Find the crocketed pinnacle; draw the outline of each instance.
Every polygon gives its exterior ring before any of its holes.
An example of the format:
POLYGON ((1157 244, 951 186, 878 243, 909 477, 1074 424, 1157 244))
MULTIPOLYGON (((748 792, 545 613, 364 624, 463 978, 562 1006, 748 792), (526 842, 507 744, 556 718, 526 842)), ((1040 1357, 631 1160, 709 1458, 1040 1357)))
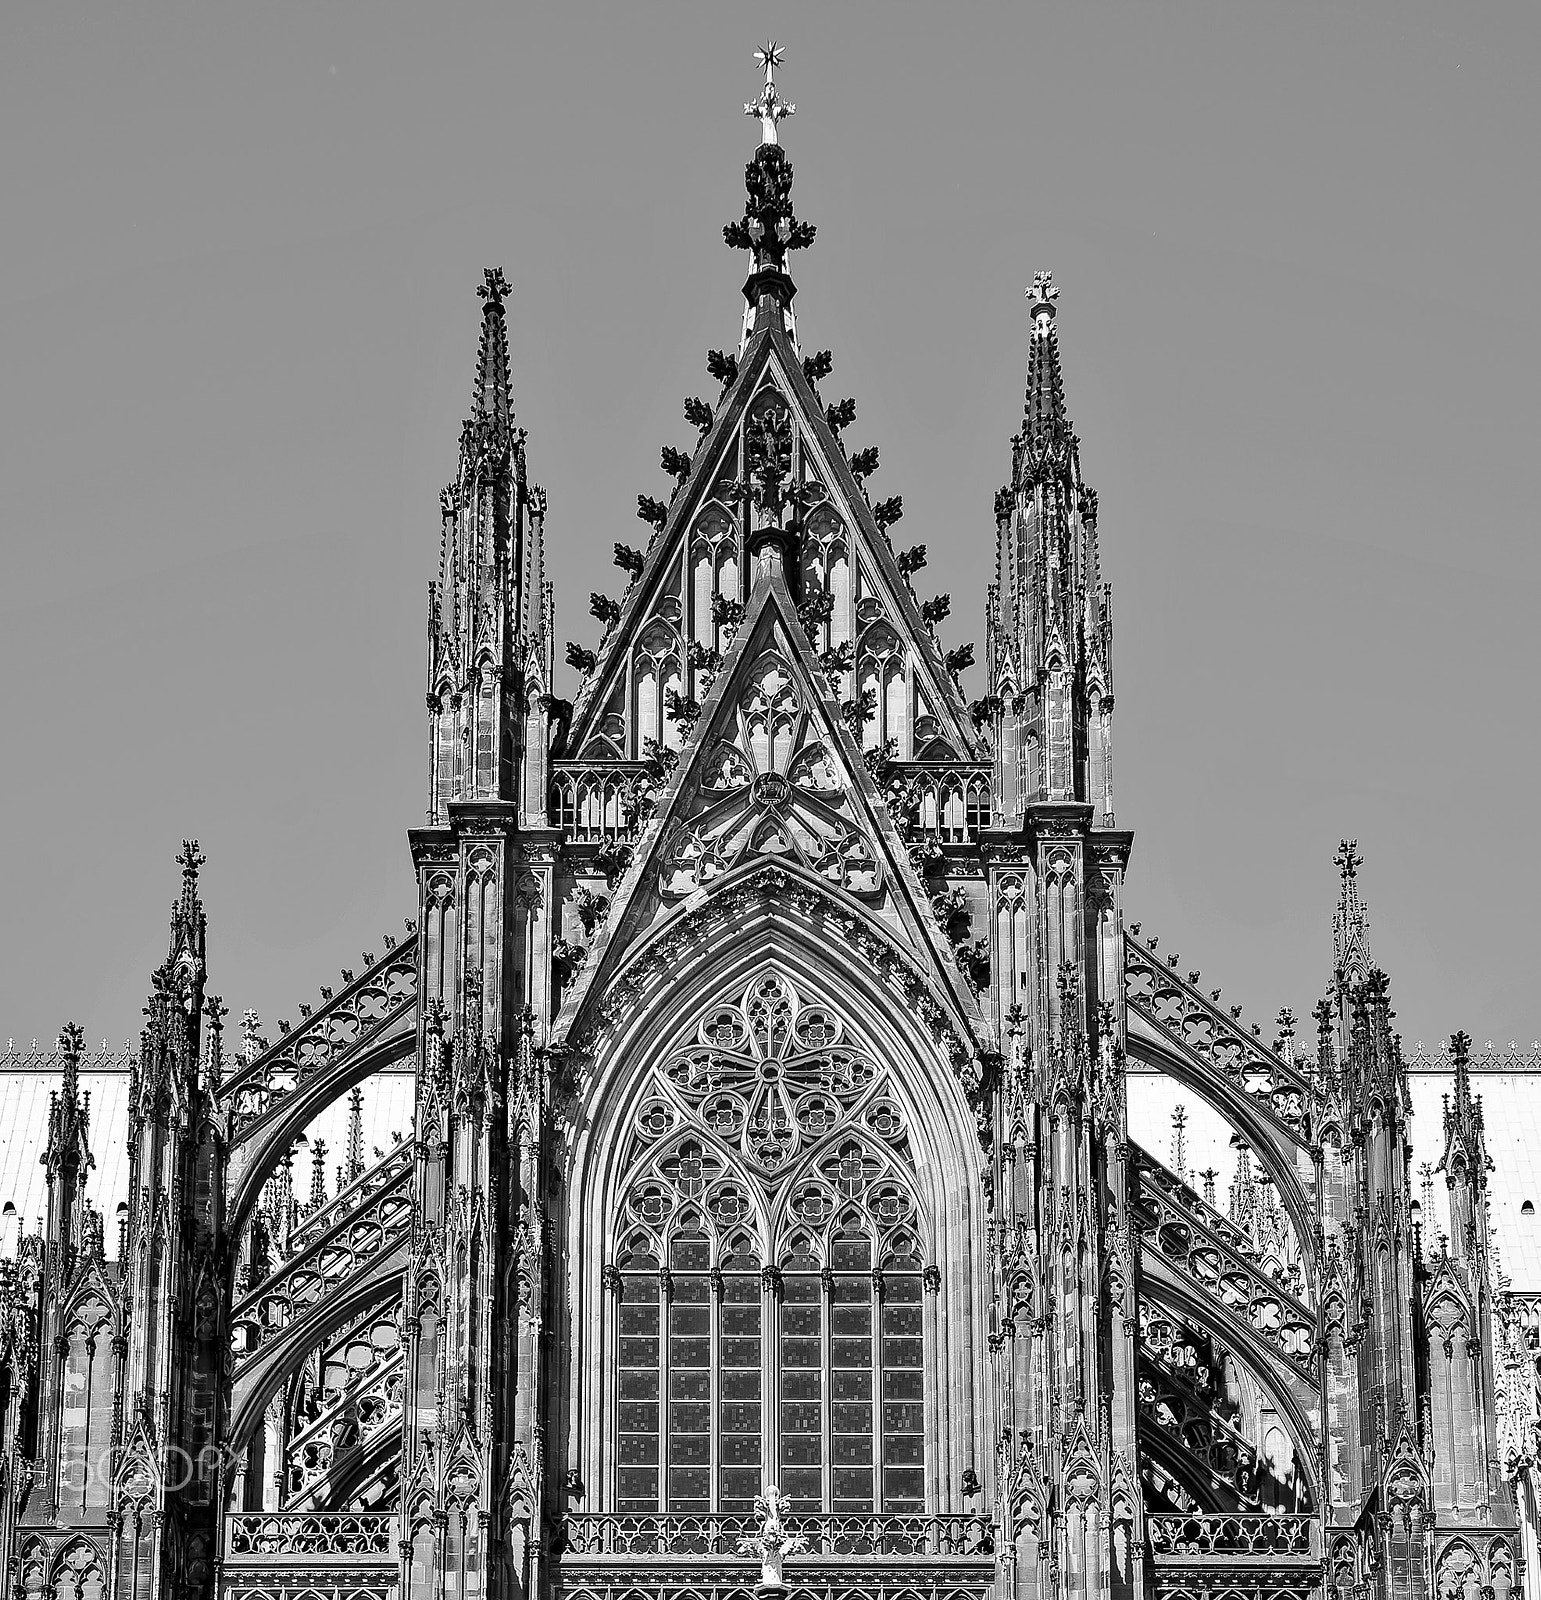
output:
POLYGON ((1459 1173, 1463 1164, 1479 1189, 1484 1185, 1487 1162, 1484 1139, 1484 1120, 1481 1100, 1472 1093, 1469 1063, 1471 1039, 1465 1032, 1459 1032, 1451 1036, 1449 1048, 1454 1067, 1453 1093, 1444 1098, 1443 1117, 1446 1148, 1438 1169, 1453 1174, 1459 1173))
POLYGON ((199 894, 198 872, 207 859, 201 854, 196 840, 185 841, 176 862, 182 869, 181 895, 172 908, 170 928, 170 958, 173 962, 183 958, 201 966, 205 952, 206 918, 199 894))
POLYGON ((499 267, 484 269, 484 281, 477 291, 483 302, 483 311, 475 389, 473 395, 473 424, 478 430, 506 437, 513 421, 513 410, 504 302, 511 290, 499 267))
POLYGON ((1074 433, 1065 411, 1064 391, 1055 317, 1058 291, 1049 272, 1039 272, 1026 292, 1032 304, 1033 325, 1029 354, 1023 425, 1017 441, 1018 482, 1035 480, 1049 470, 1064 470, 1076 445, 1074 433))
POLYGON ((92 1163, 87 1138, 89 1123, 89 1096, 81 1097, 79 1071, 84 1045, 83 1029, 71 1022, 60 1033, 57 1046, 64 1065, 60 1091, 50 1096, 47 1146, 43 1158, 50 1174, 63 1167, 78 1168, 83 1161, 89 1167, 92 1163))
POLYGON ((1371 969, 1368 914, 1357 887, 1357 870, 1364 860, 1357 851, 1356 841, 1342 840, 1335 860, 1340 870, 1340 895, 1333 919, 1334 965, 1340 980, 1350 985, 1362 983, 1371 969))

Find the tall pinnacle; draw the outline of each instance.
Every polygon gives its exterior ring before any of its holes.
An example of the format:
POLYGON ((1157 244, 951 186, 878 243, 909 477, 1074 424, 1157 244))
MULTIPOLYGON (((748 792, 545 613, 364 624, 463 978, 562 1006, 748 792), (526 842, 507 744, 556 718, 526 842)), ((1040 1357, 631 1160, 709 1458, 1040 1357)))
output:
POLYGON ((1362 983, 1369 973, 1371 965, 1367 908, 1361 900, 1357 885, 1357 870, 1364 860, 1357 850, 1356 841, 1342 840, 1335 859, 1340 871, 1340 896, 1333 920, 1334 954, 1335 969, 1348 984, 1362 983))
POLYGON ((1049 272, 1038 272, 1025 292, 1031 303, 1033 319, 1019 460, 1019 473, 1025 468, 1030 478, 1046 470, 1065 468, 1075 440, 1065 412, 1064 390, 1055 320, 1058 291, 1049 272))
POLYGON ((1444 1098, 1443 1115, 1447 1147, 1438 1170, 1453 1170, 1453 1159, 1458 1147, 1471 1165, 1471 1171, 1479 1188, 1483 1185, 1486 1160, 1482 1106, 1481 1099, 1472 1093, 1469 1065, 1471 1038, 1465 1032, 1458 1032, 1450 1037, 1449 1051, 1454 1065, 1453 1100, 1449 1094, 1444 1098))
POLYGON ((201 975, 205 952, 206 919, 199 892, 198 873, 206 858, 200 853, 197 840, 185 840, 176 861, 183 871, 180 897, 173 905, 170 922, 170 939, 169 960, 174 963, 181 962, 194 969, 201 975))
POLYGON ((89 1094, 81 1096, 79 1081, 80 1060, 84 1049, 83 1031, 77 1024, 68 1023, 60 1033, 57 1048, 63 1059, 63 1078, 61 1089, 50 1096, 47 1146, 42 1159, 50 1175, 64 1167, 74 1171, 84 1164, 88 1169, 95 1164, 88 1143, 89 1115, 89 1094))
POLYGON ((504 303, 511 290, 499 266, 484 270, 484 281, 477 291, 484 304, 475 389, 473 395, 473 422, 503 433, 511 426, 513 413, 504 303))

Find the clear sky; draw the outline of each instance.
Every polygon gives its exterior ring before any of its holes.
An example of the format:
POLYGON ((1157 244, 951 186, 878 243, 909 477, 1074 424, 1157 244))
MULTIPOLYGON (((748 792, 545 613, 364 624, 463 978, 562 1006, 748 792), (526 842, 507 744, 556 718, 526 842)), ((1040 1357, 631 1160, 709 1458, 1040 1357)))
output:
POLYGON ((1266 1028, 1281 1004, 1306 1014, 1329 974, 1337 839, 1358 838, 1375 942, 1409 1043, 1466 1028, 1480 1041, 1541 1037, 1537 722, 1538 207, 1537 6, 848 5, 4 7, 0 15, 0 496, 0 1039, 51 1035, 72 1017, 94 1038, 136 1033, 187 834, 203 841, 212 987, 231 1007, 288 1017, 415 909, 404 835, 424 809, 424 593, 472 377, 481 267, 500 262, 509 278, 513 380, 535 480, 546 486, 559 638, 594 643, 588 591, 621 589, 610 546, 644 541, 634 498, 664 492, 659 445, 690 443, 682 398, 712 391, 703 353, 736 340, 744 262, 722 246, 720 225, 740 213, 756 43, 780 39, 798 210, 820 233, 796 264, 804 345, 835 352, 827 394, 858 399, 850 444, 881 447, 875 493, 905 496, 897 540, 930 545, 918 589, 952 593, 946 643, 981 637, 993 507, 1020 414, 1032 272, 1054 270, 1068 393, 1115 596, 1118 820, 1136 831, 1129 910, 1266 1028))

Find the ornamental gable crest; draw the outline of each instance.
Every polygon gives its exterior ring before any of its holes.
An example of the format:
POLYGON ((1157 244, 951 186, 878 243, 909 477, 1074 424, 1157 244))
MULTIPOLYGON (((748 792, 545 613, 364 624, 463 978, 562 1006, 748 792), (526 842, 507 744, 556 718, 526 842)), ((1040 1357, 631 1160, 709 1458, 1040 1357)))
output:
POLYGON ((589 993, 603 994, 630 949, 673 915, 689 912, 743 869, 772 859, 841 900, 866 908, 920 957, 977 1027, 978 1002, 960 981, 903 844, 820 670, 782 575, 774 570, 759 583, 706 703, 615 894, 614 905, 561 1012, 559 1032, 570 1033, 589 993))
POLYGON ((596 653, 589 651, 565 749, 578 760, 645 760, 649 746, 678 750, 689 736, 677 706, 704 699, 712 661, 726 654, 740 602, 756 580, 752 532, 768 525, 798 532, 794 599, 820 605, 809 625, 815 651, 842 654, 837 693, 871 689, 879 703, 863 737, 872 745, 894 738, 900 759, 974 755, 978 743, 960 693, 865 488, 863 453, 849 460, 837 429, 855 415, 853 401, 825 408, 788 333, 777 328, 752 335, 715 405, 692 402, 702 433, 694 452, 665 451, 665 464, 677 481, 667 504, 642 498, 656 525, 644 552, 627 552, 632 578, 620 602, 594 597, 607 629, 596 653))

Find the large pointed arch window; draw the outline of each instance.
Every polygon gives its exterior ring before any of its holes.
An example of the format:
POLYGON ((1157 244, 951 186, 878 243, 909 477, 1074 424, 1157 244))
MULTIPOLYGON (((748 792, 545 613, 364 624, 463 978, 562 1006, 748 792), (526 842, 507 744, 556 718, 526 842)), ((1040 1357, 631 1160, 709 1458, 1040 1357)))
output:
POLYGON ((648 1082, 627 1136, 621 1234, 608 1278, 615 1293, 614 1506, 621 1513, 747 1513, 766 1478, 773 1475, 801 1512, 920 1512, 925 1506, 923 1239, 905 1111, 887 1071, 850 1040, 832 1008, 801 996, 783 973, 764 970, 731 1003, 715 1007, 648 1082))

